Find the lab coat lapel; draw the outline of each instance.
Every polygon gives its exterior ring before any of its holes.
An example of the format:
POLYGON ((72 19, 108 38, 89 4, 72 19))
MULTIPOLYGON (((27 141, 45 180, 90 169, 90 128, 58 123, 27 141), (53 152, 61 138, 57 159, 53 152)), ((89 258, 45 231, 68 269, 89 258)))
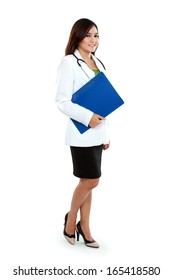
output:
MULTIPOLYGON (((90 69, 86 63, 82 61, 78 62, 81 64, 81 68, 83 69, 86 74, 86 78, 90 79, 94 77, 95 76, 94 72, 90 69)), ((80 59, 83 60, 83 59, 80 54, 78 50, 75 50, 74 54, 80 59)))

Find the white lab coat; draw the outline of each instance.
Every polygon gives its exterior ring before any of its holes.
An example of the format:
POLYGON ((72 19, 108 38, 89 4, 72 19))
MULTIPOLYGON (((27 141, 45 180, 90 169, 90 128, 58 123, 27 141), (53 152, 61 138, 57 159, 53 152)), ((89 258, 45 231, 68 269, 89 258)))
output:
MULTIPOLYGON (((77 60, 73 55, 68 55, 63 58, 58 69, 56 87, 56 103, 59 110, 69 117, 69 120, 67 126, 65 140, 65 144, 72 146, 84 147, 101 145, 102 144, 109 144, 108 130, 107 120, 102 121, 102 123, 95 128, 91 128, 82 134, 78 130, 74 124, 71 120, 71 118, 80 122, 87 126, 89 123, 93 114, 93 112, 83 107, 70 101, 74 92, 75 92, 91 79, 95 76, 94 71, 89 68, 85 62, 79 61, 83 69, 78 65, 77 60), (85 75, 84 70, 86 73, 85 75)), ((101 63, 93 56, 97 66, 100 71, 104 72, 104 69, 101 63)), ((75 54, 78 58, 82 59, 82 58, 78 50, 76 50, 75 54)))

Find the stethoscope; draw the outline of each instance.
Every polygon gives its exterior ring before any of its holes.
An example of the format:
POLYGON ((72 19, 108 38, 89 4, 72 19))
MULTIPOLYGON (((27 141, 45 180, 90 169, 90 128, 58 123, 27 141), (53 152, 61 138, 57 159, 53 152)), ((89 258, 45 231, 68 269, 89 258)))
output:
MULTIPOLYGON (((90 78, 83 68, 82 67, 81 62, 85 62, 83 63, 87 64, 84 60, 79 58, 73 53, 73 56, 77 59, 77 63, 79 66, 81 68, 88 78, 90 78)), ((102 65, 104 69, 105 71, 106 69, 103 63, 97 58, 96 58, 102 65)))

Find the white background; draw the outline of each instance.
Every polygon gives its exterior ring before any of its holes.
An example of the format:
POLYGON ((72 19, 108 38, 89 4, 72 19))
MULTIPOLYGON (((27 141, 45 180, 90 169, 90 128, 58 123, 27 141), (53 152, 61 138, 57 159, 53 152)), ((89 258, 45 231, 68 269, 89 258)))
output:
MULTIPOLYGON (((33 267, 44 268, 65 268, 69 266, 76 268, 95 268, 104 271, 92 279, 116 279, 116 276, 108 276, 106 268, 118 266, 160 266, 161 276, 135 276, 140 279, 172 279, 172 213, 173 209, 171 189, 173 185, 172 172, 173 159, 172 140, 172 92, 173 56, 172 29, 173 23, 171 1, 150 0, 88 1, 23 0, 9 1, 1 1, 0 8, 1 47, 0 56, 0 129, 1 193, 0 197, 1 229, 1 279, 26 279, 26 276, 13 276, 13 269, 18 267, 27 268, 33 267), (100 45, 96 55, 105 63, 111 81, 126 103, 109 117, 111 141, 111 148, 103 153, 102 176, 99 187, 94 190, 91 223, 92 234, 101 246, 98 250, 89 249, 81 242, 74 246, 69 245, 62 236, 64 216, 69 209, 72 193, 78 181, 72 174, 72 166, 69 148, 64 145, 66 118, 55 107, 55 84, 57 68, 63 54, 73 22, 83 17, 89 18, 98 24, 100 35, 100 45)), ((41 279, 54 279, 59 276, 50 277, 37 276, 41 279)), ((137 279, 133 276, 121 276, 122 279, 137 279)), ((82 275, 82 279, 90 279, 91 277, 82 275)))

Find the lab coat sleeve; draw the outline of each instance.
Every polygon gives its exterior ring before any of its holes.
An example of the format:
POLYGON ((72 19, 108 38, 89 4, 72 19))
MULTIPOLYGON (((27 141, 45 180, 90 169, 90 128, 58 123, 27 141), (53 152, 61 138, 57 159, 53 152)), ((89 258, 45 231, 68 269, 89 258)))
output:
POLYGON ((93 112, 77 104, 75 104, 71 101, 72 95, 74 91, 74 71, 72 66, 72 62, 67 59, 65 57, 62 62, 58 70, 58 72, 56 84, 56 102, 58 109, 70 118, 82 123, 87 126, 88 126, 89 123, 93 115, 93 112))

